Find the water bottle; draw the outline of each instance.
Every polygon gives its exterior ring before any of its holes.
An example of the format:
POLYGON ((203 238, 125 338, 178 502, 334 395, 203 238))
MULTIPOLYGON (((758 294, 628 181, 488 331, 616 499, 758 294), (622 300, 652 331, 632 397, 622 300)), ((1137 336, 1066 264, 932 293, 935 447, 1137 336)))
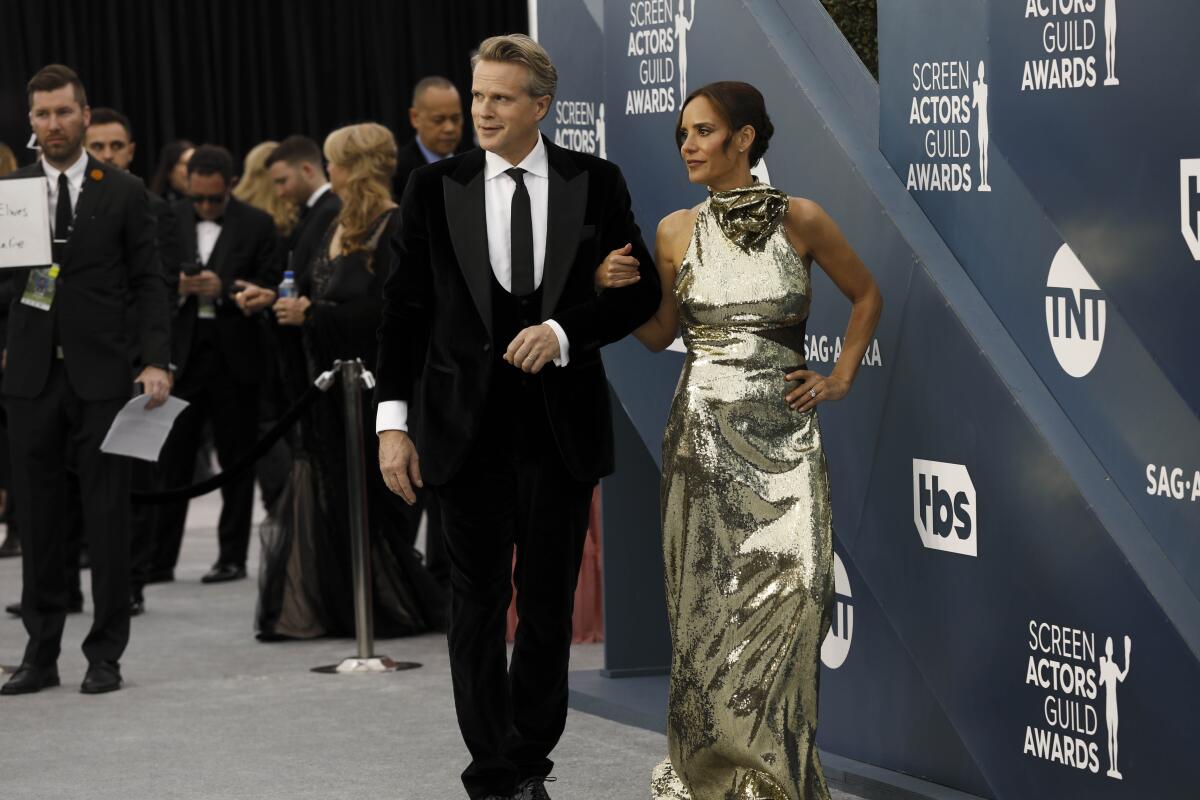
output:
POLYGON ((278 288, 278 296, 280 299, 285 298, 293 298, 297 296, 297 291, 294 278, 294 272, 290 270, 286 270, 283 274, 283 279, 278 288))

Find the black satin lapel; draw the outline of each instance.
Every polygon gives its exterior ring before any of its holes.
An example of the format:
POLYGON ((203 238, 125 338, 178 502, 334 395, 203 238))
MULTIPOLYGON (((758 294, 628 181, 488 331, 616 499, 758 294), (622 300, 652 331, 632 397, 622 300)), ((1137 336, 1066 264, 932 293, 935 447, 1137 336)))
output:
POLYGON ((549 171, 547 236, 542 285, 543 289, 542 310, 543 320, 550 317, 564 289, 573 264, 585 215, 588 193, 588 172, 580 172, 569 179, 564 179, 553 166, 549 171))
POLYGON ((491 268, 488 249, 484 183, 484 172, 482 168, 467 184, 461 184, 448 175, 443 177, 444 203, 447 222, 454 251, 473 300, 489 334, 492 332, 491 296, 490 274, 491 268))
MULTIPOLYGON (((221 230, 211 252, 205 269, 213 271, 223 278, 234 278, 237 276, 224 274, 228 265, 230 248, 237 235, 236 230, 238 223, 235 215, 231 215, 227 213, 221 226, 221 230)), ((193 238, 195 235, 195 229, 193 225, 193 238)))

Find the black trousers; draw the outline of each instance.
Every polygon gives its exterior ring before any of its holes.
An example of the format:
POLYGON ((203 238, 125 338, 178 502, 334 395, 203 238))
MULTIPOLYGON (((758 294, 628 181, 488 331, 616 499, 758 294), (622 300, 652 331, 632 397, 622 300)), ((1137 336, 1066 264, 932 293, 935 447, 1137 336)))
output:
POLYGON ((461 777, 471 798, 511 793, 520 780, 548 775, 554 763, 549 758, 566 725, 573 604, 594 485, 572 480, 553 442, 539 388, 532 378, 509 402, 496 402, 464 466, 450 482, 433 490, 440 505, 446 548, 451 564, 452 608, 448 640, 455 702, 460 729, 473 760, 461 777), (506 665, 506 616, 515 580, 519 619, 511 665, 506 665), (517 557, 515 573, 512 558, 515 545, 517 557))
MULTIPOLYGON (((173 393, 191 405, 180 414, 164 447, 162 477, 167 489, 191 485, 205 423, 211 421, 215 448, 222 469, 226 469, 254 445, 257 437, 259 408, 258 385, 239 382, 231 373, 220 349, 213 323, 199 320, 187 365, 173 393)), ((250 539, 255 474, 251 467, 235 477, 221 489, 223 503, 218 523, 219 554, 217 564, 245 565, 250 539)), ((185 527, 188 505, 187 501, 162 506, 159 513, 160 539, 152 567, 155 572, 173 570, 178 559, 185 527)))
POLYGON ((78 472, 84 533, 91 557, 94 622, 81 647, 89 662, 118 661, 129 640, 129 592, 130 462, 126 458, 102 454, 99 448, 115 416, 128 398, 94 401, 82 401, 70 387, 62 361, 53 361, 45 387, 36 399, 6 397, 14 471, 13 489, 20 521, 23 568, 22 616, 29 638, 23 662, 45 667, 56 663, 60 651, 69 591, 66 571, 64 509, 67 504, 67 449, 73 450, 78 472))

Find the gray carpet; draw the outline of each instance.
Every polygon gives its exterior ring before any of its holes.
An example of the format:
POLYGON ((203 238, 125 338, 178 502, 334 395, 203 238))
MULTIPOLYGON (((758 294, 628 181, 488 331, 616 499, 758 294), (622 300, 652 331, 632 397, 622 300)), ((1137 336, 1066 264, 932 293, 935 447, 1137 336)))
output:
MULTIPOLYGON (((92 697, 77 693, 86 666, 79 647, 90 620, 89 609, 68 619, 60 670, 65 685, 30 696, 0 698, 0 796, 7 800, 52 798, 102 800, 283 800, 351 798, 448 799, 465 797, 457 777, 468 757, 455 724, 444 636, 433 635, 382 642, 377 651, 396 659, 423 662, 422 669, 387 675, 329 676, 308 671, 354 653, 349 639, 262 645, 252 637, 255 579, 208 587, 198 582, 216 554, 215 523, 218 501, 210 496, 194 504, 176 583, 148 587, 146 615, 135 619, 131 643, 122 663, 127 687, 118 693, 92 697)), ((556 798, 599 800, 646 799, 649 772, 665 751, 665 737, 572 710, 565 735, 554 755, 559 782, 549 787, 556 798)), ((25 637, 20 621, 6 615, 0 621, 0 664, 14 665, 20 659, 25 637)), ((0 560, 0 601, 6 604, 20 598, 20 567, 17 559, 0 560)), ((602 645, 574 647, 573 669, 595 669, 602 665, 602 645)), ((834 791, 836 800, 856 800, 855 796, 834 791)))

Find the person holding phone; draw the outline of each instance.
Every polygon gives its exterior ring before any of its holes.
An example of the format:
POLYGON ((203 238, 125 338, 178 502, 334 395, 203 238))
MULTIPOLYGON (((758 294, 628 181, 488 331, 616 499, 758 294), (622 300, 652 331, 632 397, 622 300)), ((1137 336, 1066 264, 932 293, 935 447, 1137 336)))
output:
MULTIPOLYGON (((282 248, 271 216, 232 197, 234 161, 223 147, 204 145, 197 148, 187 164, 189 197, 177 203, 173 210, 174 233, 164 248, 164 262, 176 266, 177 296, 172 347, 177 380, 175 394, 191 404, 178 419, 163 452, 164 482, 169 488, 191 484, 196 454, 205 423, 211 421, 217 458, 226 469, 256 442, 259 410, 259 383, 265 367, 259 317, 238 305, 233 296, 249 285, 272 287, 279 283, 282 270, 282 248)), ((202 580, 208 584, 244 578, 251 528, 254 473, 248 470, 224 485, 218 531, 220 549, 217 561, 202 580)), ((163 507, 160 541, 152 569, 156 572, 173 570, 178 557, 187 513, 186 501, 163 507)))

